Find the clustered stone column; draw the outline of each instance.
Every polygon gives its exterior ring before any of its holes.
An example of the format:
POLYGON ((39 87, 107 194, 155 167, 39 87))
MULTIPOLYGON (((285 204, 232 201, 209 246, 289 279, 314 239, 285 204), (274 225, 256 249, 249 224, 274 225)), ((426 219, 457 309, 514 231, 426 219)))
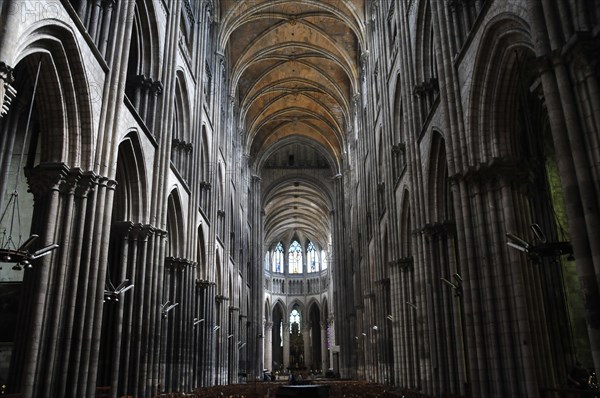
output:
POLYGON ((418 336, 416 332, 416 321, 414 303, 415 302, 413 281, 414 277, 412 257, 405 257, 393 262, 391 266, 391 292, 392 296, 398 298, 392 301, 392 321, 394 337, 396 344, 394 353, 395 373, 395 380, 398 384, 410 387, 416 386, 418 378, 418 364, 417 360, 418 336))
POLYGON ((311 347, 311 343, 310 322, 304 321, 301 326, 302 328, 303 339, 304 359, 304 363, 303 365, 308 367, 312 364, 311 347))
POLYGON ((272 365, 273 361, 272 357, 273 331, 273 322, 265 322, 264 333, 264 364, 265 368, 272 370, 272 365))
MULTIPOLYGON (((263 331, 264 307, 262 283, 263 277, 263 268, 261 265, 263 260, 262 239, 263 216, 261 194, 261 177, 254 175, 251 180, 251 186, 248 205, 250 222, 253 226, 250 239, 250 252, 251 275, 249 276, 255 283, 251 293, 249 307, 250 311, 249 318, 249 322, 248 351, 253 358, 253 362, 249 369, 252 378, 256 380, 262 377, 262 371, 264 368, 263 358, 264 338, 263 331)), ((288 337, 288 353, 289 351, 289 335, 288 337)))
POLYGON ((205 280, 198 280, 196 283, 196 289, 198 293, 198 317, 205 320, 196 325, 197 343, 195 349, 200 351, 197 360, 198 379, 196 385, 201 385, 205 386, 213 384, 212 376, 214 369, 214 351, 206 347, 214 347, 214 336, 213 329, 215 325, 215 301, 216 283, 205 280))
POLYGON ((98 49, 102 56, 106 56, 106 51, 110 34, 113 10, 118 0, 94 0, 92 1, 80 1, 78 9, 76 11, 83 23, 92 39, 96 44, 98 49))
MULTIPOLYGON (((327 322, 321 322, 319 326, 321 330, 321 341, 319 342, 321 353, 321 361, 320 368, 323 373, 327 371, 328 367, 329 360, 328 355, 329 357, 328 342, 328 335, 327 337, 328 326, 327 322)), ((318 342, 313 342, 314 345, 318 342)))
POLYGON ((136 75, 128 78, 127 83, 127 91, 131 96, 129 99, 147 128, 158 140, 160 131, 155 128, 156 120, 156 114, 158 103, 158 97, 163 93, 163 84, 159 81, 155 81, 151 78, 144 75, 136 75))
POLYGON ((290 366, 290 323, 284 320, 282 323, 283 355, 283 368, 287 370, 290 366))
POLYGON ((588 334, 596 373, 600 368, 600 306, 596 305, 600 300, 600 285, 598 280, 600 273, 600 248, 597 243, 600 239, 600 205, 597 188, 600 184, 600 176, 592 171, 600 156, 597 145, 592 143, 597 140, 600 110, 600 100, 597 47, 597 32, 593 34, 593 12, 586 13, 583 4, 575 22, 567 14, 573 11, 561 3, 540 0, 531 7, 532 34, 536 53, 540 64, 539 73, 545 96, 561 182, 564 187, 566 210, 569 220, 569 231, 577 263, 577 271, 583 296, 588 334), (547 15, 558 16, 557 20, 550 20, 547 15))
POLYGON ((28 335, 16 335, 11 370, 11 390, 18 390, 26 396, 38 395, 43 391, 53 391, 58 396, 77 391, 85 395, 87 387, 88 368, 96 369, 97 358, 92 354, 99 349, 93 342, 94 330, 100 329, 101 322, 103 289, 96 288, 104 285, 105 263, 97 254, 97 246, 108 234, 103 218, 104 208, 95 204, 107 202, 111 204, 114 182, 77 169, 70 169, 62 164, 44 164, 26 170, 30 189, 34 196, 34 210, 32 232, 44 237, 39 247, 62 241, 60 248, 52 253, 33 262, 33 268, 25 271, 23 290, 23 301, 31 310, 22 313, 18 321, 18 330, 29 330, 28 335), (51 383, 69 378, 70 383, 51 383), (50 367, 36 365, 50 363, 55 365, 50 367), (64 335, 57 335, 59 330, 63 330, 64 335), (76 266, 67 267, 67 262, 76 266))

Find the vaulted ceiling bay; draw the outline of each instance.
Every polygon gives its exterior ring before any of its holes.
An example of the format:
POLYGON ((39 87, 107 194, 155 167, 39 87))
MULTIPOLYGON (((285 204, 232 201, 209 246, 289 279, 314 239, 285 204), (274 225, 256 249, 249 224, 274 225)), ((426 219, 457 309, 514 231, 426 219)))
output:
POLYGON ((221 2, 222 29, 218 40, 221 48, 225 48, 230 68, 231 96, 239 103, 238 126, 244 133, 243 143, 254 173, 262 178, 265 248, 297 232, 323 245, 327 245, 333 232, 331 216, 337 202, 333 178, 341 172, 347 136, 354 124, 355 98, 359 91, 361 50, 363 43, 364 4, 362 0, 348 1, 337 0, 317 1, 245 1, 232 0, 221 2))

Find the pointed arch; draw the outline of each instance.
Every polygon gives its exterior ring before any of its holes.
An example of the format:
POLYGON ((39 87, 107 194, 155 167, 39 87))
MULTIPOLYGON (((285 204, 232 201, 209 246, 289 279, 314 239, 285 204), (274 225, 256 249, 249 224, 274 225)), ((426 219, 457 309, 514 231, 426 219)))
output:
POLYGON ((287 308, 287 316, 289 317, 290 314, 293 308, 298 307, 300 314, 301 312, 303 319, 306 313, 306 306, 304 302, 304 301, 299 298, 295 297, 296 298, 293 298, 291 302, 288 303, 287 308))
POLYGON ((198 226, 197 257, 197 263, 199 271, 199 276, 204 280, 208 280, 208 269, 207 264, 208 266, 207 252, 206 250, 207 244, 204 232, 203 225, 198 226))
POLYGON ((445 140, 439 131, 434 130, 432 134, 428 177, 429 175, 428 191, 430 218, 429 222, 443 222, 449 219, 453 219, 454 212, 452 202, 451 191, 449 186, 448 169, 446 154, 445 140))
POLYGON ((160 46, 157 20, 153 2, 136 0, 130 50, 130 54, 128 70, 128 76, 142 76, 156 80, 158 75, 160 53, 160 46))
POLYGON ((169 242, 167 254, 169 257, 182 258, 184 257, 185 238, 184 233, 185 230, 183 212, 180 195, 178 189, 173 189, 170 194, 167 201, 167 231, 169 238, 169 242))
POLYGON ((467 112, 467 143, 470 165, 491 161, 493 158, 507 155, 510 151, 512 138, 510 134, 506 134, 515 123, 514 115, 516 111, 517 101, 517 79, 519 71, 519 61, 529 57, 535 57, 529 27, 526 21, 516 15, 509 13, 504 13, 496 16, 486 27, 478 48, 474 68, 473 83, 469 94, 467 112))
POLYGON ((437 78, 437 70, 434 46, 434 39, 431 4, 431 0, 423 0, 419 2, 419 7, 417 21, 416 47, 417 73, 417 81, 424 82, 432 78, 437 78))
POLYGON ((156 120, 157 98, 162 92, 163 86, 159 79, 160 60, 163 55, 158 33, 158 25, 153 2, 149 1, 136 0, 133 18, 133 24, 129 48, 126 87, 125 94, 127 99, 126 103, 130 103, 146 126, 157 138, 161 130, 153 128, 156 120))
POLYGON ((392 175, 395 182, 401 175, 407 164, 406 149, 406 134, 404 108, 402 99, 403 95, 400 74, 397 75, 394 94, 393 111, 392 138, 392 175))
POLYGON ((272 318, 272 314, 271 309, 269 297, 265 299, 264 308, 264 312, 265 322, 270 322, 272 318))
POLYGON ((145 162, 139 137, 137 131, 132 131, 127 133, 119 145, 115 180, 117 181, 117 186, 115 192, 113 220, 122 221, 130 221, 135 223, 146 222, 145 218, 148 213, 148 191, 146 178, 147 174, 145 162))
POLYGON ((214 171, 211 161, 210 152, 210 143, 206 125, 202 124, 199 148, 200 154, 198 162, 199 162, 198 178, 200 182, 200 209, 207 215, 210 211, 210 206, 212 202, 209 200, 211 185, 210 176, 214 171))
POLYGON ((400 216, 399 234, 400 240, 400 258, 408 258, 412 256, 411 237, 412 233, 411 226, 411 214, 410 195, 408 189, 405 188, 402 194, 400 216))
POLYGON ((284 272, 284 248, 282 243, 281 241, 274 247, 272 257, 272 270, 273 272, 282 273, 284 272))
POLYGON ((216 276, 215 280, 216 284, 216 289, 217 293, 222 295, 223 293, 223 271, 222 267, 223 267, 221 255, 221 251, 217 248, 216 255, 215 264, 216 276))
POLYGON ((421 123, 424 123, 427 119, 439 93, 437 63, 435 47, 436 45, 434 37, 434 26, 432 22, 431 0, 424 0, 419 2, 419 8, 417 20, 416 49, 416 76, 417 84, 413 91, 418 99, 421 119, 421 123))
POLYGON ((176 73, 172 136, 171 155, 171 160, 184 180, 188 183, 192 174, 192 155, 193 149, 191 133, 191 126, 190 115, 192 115, 189 95, 185 75, 180 69, 176 73))
POLYGON ((15 72, 20 68, 26 70, 30 83, 34 81, 38 63, 42 63, 36 97, 36 107, 41 129, 40 142, 42 150, 40 152, 40 163, 65 163, 70 167, 91 170, 93 166, 93 150, 92 139, 94 135, 93 129, 92 100, 90 91, 91 83, 88 78, 78 44, 70 27, 60 21, 54 20, 37 25, 24 33, 15 47, 15 72))

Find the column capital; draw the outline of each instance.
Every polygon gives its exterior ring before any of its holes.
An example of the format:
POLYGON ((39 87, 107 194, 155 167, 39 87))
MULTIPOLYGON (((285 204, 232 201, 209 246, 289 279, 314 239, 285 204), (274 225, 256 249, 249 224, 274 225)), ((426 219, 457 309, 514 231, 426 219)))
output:
POLYGON ((155 81, 151 83, 150 91, 156 96, 157 96, 161 95, 164 89, 163 83, 159 81, 155 81))
POLYGON ((116 233, 120 234, 124 239, 128 239, 131 231, 133 227, 133 223, 129 221, 123 221, 121 222, 116 222, 112 223, 111 228, 116 231, 116 233))
POLYGON ((188 267, 194 266, 196 264, 192 261, 187 259, 175 257, 166 257, 165 260, 165 267, 171 269, 177 270, 179 271, 184 269, 188 267))
POLYGON ((228 297, 220 294, 219 294, 215 296, 215 301, 219 303, 221 303, 225 301, 228 301, 229 299, 228 297))
POLYGON ((102 6, 105 8, 112 8, 117 5, 117 0, 102 0, 102 6))
POLYGON ((90 191, 93 191, 95 186, 98 182, 98 175, 92 172, 82 172, 79 181, 78 185, 76 189, 75 195, 79 197, 87 197, 90 191))
POLYGON ((458 181, 463 180, 466 182, 475 182, 500 181, 505 178, 514 183, 528 183, 533 180, 533 175, 529 167, 519 159, 503 158, 491 158, 489 160, 470 166, 465 170, 452 176, 452 180, 458 181))
POLYGON ((99 177, 98 181, 98 185, 101 186, 105 187, 109 190, 113 190, 116 188, 117 184, 118 183, 114 180, 112 180, 107 177, 99 177))
POLYGON ((364 69, 366 68, 366 65, 369 59, 370 54, 369 51, 365 51, 361 54, 360 58, 361 64, 361 68, 364 69))
POLYGON ((29 191, 34 194, 35 197, 42 196, 53 190, 59 191, 62 183, 64 183, 69 173, 69 168, 63 163, 45 163, 34 167, 25 169, 25 174, 29 184, 29 191))

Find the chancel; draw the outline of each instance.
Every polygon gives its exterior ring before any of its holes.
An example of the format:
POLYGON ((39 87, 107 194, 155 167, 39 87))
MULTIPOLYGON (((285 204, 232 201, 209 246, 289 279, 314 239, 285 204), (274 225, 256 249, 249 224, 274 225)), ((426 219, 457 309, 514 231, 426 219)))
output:
POLYGON ((254 396, 278 396, 315 393, 321 396, 544 397, 591 392, 600 363, 600 1, 489 0, 3 0, 0 9, 0 386, 11 397, 93 397, 254 396), (587 382, 572 382, 575 371, 592 375, 587 382))

